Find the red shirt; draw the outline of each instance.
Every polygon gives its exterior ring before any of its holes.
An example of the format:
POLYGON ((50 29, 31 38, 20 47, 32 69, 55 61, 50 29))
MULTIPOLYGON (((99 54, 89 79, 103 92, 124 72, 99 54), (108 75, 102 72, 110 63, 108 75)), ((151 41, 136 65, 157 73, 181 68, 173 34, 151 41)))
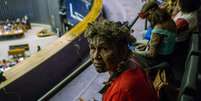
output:
POLYGON ((103 95, 103 101, 158 101, 157 95, 156 94, 152 85, 149 81, 147 77, 143 71, 138 67, 136 68, 129 68, 129 69, 125 71, 112 81, 112 83, 110 86, 103 95))

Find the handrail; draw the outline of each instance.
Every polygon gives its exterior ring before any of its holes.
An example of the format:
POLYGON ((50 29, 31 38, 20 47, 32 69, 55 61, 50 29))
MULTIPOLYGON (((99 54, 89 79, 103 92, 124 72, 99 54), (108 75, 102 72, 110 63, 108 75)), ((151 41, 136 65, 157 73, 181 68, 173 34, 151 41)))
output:
POLYGON ((131 23, 128 27, 130 28, 128 29, 131 29, 137 21, 139 18, 139 14, 131 23))
POLYGON ((102 0, 94 0, 94 2, 90 11, 84 19, 68 32, 64 34, 61 38, 58 39, 54 42, 37 53, 32 55, 32 56, 28 58, 21 63, 18 64, 14 67, 9 70, 4 72, 4 76, 5 76, 7 80, 3 81, 0 85, 0 89, 1 89, 8 85, 14 81, 21 77, 35 68, 50 58, 55 54, 65 47, 65 46, 69 44, 75 39, 82 34, 87 27, 88 23, 89 23, 96 20, 98 16, 99 16, 102 9, 102 0))
POLYGON ((182 83, 180 88, 181 88, 179 96, 179 101, 184 101, 184 98, 188 96, 189 97, 195 98, 194 97, 196 96, 197 82, 198 71, 199 55, 200 55, 199 48, 199 37, 198 33, 194 33, 193 35, 192 33, 191 40, 191 45, 190 49, 185 65, 185 70, 184 75, 182 79, 182 83))

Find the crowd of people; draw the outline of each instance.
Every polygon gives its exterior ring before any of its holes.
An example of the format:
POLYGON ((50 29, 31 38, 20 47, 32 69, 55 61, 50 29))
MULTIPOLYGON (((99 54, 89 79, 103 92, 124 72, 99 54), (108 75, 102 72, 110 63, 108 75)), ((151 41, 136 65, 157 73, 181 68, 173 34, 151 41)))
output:
POLYGON ((20 33, 25 32, 30 29, 31 29, 31 24, 29 20, 28 16, 24 16, 24 17, 20 19, 21 18, 17 18, 17 19, 12 21, 8 19, 5 21, 1 21, 0 24, 0 35, 4 35, 16 32, 22 32, 20 33))
POLYGON ((179 53, 184 55, 187 51, 185 50, 188 50, 188 45, 190 33, 194 31, 198 31, 197 24, 198 23, 197 18, 197 11, 198 11, 200 7, 200 3, 196 0, 189 1, 181 0, 168 0, 166 1, 160 5, 155 1, 150 1, 144 5, 140 13, 140 17, 144 19, 148 19, 151 24, 152 30, 152 32, 150 40, 148 44, 149 45, 144 45, 140 44, 140 45, 136 47, 141 51, 135 52, 149 59, 155 60, 163 58, 170 57, 167 55, 171 55, 174 51, 179 51, 179 53), (147 51, 142 51, 140 50, 145 50, 147 51))
MULTIPOLYGON (((105 86, 99 91, 103 96, 102 101, 160 101, 176 101, 178 96, 170 98, 164 98, 159 94, 159 90, 155 88, 154 82, 150 78, 149 72, 146 71, 147 68, 150 68, 164 61, 168 63, 170 67, 174 66, 175 62, 175 57, 179 57, 180 61, 182 61, 180 66, 184 71, 184 60, 187 54, 189 38, 192 32, 197 31, 197 12, 200 7, 200 1, 196 0, 167 0, 161 3, 154 0, 146 1, 139 14, 139 18, 146 19, 150 22, 150 27, 152 28, 151 33, 150 39, 146 44, 142 43, 136 43, 135 49, 134 51, 129 49, 128 46, 130 42, 130 30, 127 24, 119 22, 108 21, 104 19, 100 19, 88 25, 89 26, 85 33, 85 37, 88 39, 90 51, 90 57, 98 73, 109 72, 110 76, 109 80, 105 82, 105 86)), ((175 90, 179 90, 176 87, 175 90)))
POLYGON ((17 64, 23 61, 24 59, 22 56, 21 58, 17 58, 13 59, 15 58, 7 60, 4 59, 0 61, 0 71, 3 72, 10 69, 11 68, 17 64))

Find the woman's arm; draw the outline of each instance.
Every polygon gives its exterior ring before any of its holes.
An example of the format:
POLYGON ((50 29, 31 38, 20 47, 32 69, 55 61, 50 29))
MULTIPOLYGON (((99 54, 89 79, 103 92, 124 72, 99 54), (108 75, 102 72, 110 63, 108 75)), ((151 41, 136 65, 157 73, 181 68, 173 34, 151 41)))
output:
POLYGON ((160 36, 156 33, 152 33, 152 36, 150 42, 147 44, 149 44, 148 49, 145 56, 150 58, 154 58, 157 54, 157 49, 160 43, 160 36))
POLYGON ((143 45, 139 45, 135 48, 138 49, 137 51, 136 49, 135 54, 140 54, 142 56, 150 58, 154 58, 156 56, 157 52, 157 47, 159 46, 160 42, 160 36, 156 33, 152 33, 152 35, 151 39, 149 43, 147 43, 148 45, 148 50, 140 50, 140 48, 139 50, 140 46, 144 46, 143 45))

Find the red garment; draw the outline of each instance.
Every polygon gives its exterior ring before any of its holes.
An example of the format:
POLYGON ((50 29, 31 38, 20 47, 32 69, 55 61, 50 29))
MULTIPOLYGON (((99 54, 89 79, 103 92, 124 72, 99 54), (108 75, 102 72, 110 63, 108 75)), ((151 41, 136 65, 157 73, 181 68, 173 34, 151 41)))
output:
POLYGON ((143 71, 138 67, 136 65, 136 68, 130 68, 122 73, 117 78, 113 80, 110 86, 103 95, 103 101, 158 101, 157 95, 156 94, 152 85, 149 81, 147 77, 143 71))
POLYGON ((188 30, 189 23, 184 19, 182 18, 178 18, 176 21, 177 30, 181 31, 186 30, 188 30))

